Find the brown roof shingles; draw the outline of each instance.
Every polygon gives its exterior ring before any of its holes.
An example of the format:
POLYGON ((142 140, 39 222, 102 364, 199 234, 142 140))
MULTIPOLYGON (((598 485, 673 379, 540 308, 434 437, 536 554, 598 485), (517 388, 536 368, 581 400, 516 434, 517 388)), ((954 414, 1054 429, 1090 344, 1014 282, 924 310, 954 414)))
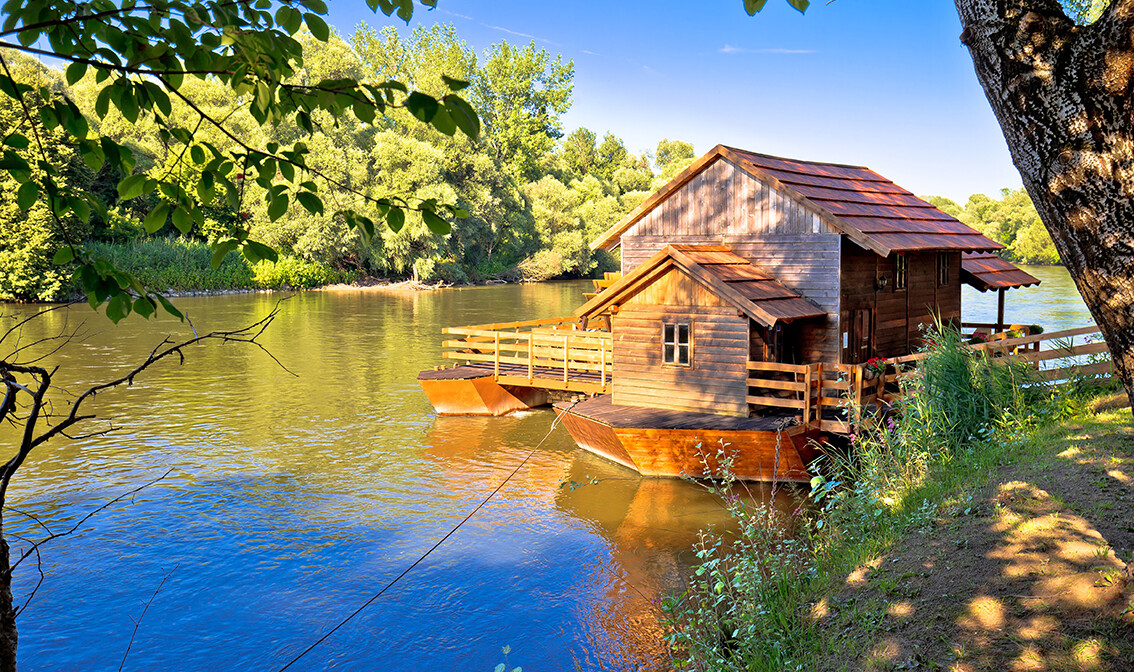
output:
POLYGON ((965 253, 962 258, 962 281, 981 291, 1006 289, 1040 284, 1040 280, 993 254, 988 252, 965 253))
POLYGON ((621 235, 637 221, 695 175, 719 159, 726 158, 754 177, 795 195, 820 210, 831 224, 859 244, 883 255, 921 250, 951 250, 990 251, 1003 247, 868 168, 797 160, 765 155, 718 145, 592 243, 592 249, 614 246, 621 235))
POLYGON ((825 311, 795 291, 783 286, 764 270, 732 252, 726 246, 684 245, 669 245, 578 309, 575 313, 580 317, 597 315, 618 304, 652 281, 647 279, 663 266, 674 265, 752 318, 769 327, 781 322, 826 316, 825 311))

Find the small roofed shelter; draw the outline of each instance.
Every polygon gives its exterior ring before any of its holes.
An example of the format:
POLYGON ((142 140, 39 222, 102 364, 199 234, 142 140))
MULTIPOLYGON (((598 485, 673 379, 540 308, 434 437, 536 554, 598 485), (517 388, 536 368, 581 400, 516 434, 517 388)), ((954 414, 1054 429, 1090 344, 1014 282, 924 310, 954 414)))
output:
POLYGON ((921 343, 922 327, 937 318, 961 326, 961 257, 963 252, 991 252, 1004 247, 867 167, 773 157, 718 144, 590 244, 592 249, 619 250, 622 274, 628 274, 667 245, 721 245, 823 309, 827 316, 817 319, 821 330, 796 344, 802 363, 821 362, 859 364, 872 358, 909 354, 921 343))
POLYGON ((982 292, 993 290, 998 291, 996 329, 1000 333, 1005 327, 1005 294, 1008 289, 1038 285, 1041 281, 991 252, 968 252, 963 255, 961 277, 962 281, 982 292))
POLYGON ((747 361, 786 361, 799 359, 798 344, 807 338, 807 329, 822 333, 822 320, 828 311, 777 281, 770 273, 720 245, 667 245, 578 309, 575 314, 586 321, 609 315, 613 337, 613 368, 617 373, 613 382, 612 404, 748 417, 747 361))

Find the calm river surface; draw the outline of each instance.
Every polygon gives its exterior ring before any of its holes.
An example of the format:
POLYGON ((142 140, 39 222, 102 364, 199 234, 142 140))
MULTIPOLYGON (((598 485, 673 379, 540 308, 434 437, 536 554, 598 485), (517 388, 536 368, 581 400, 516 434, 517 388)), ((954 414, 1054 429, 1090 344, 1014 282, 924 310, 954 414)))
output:
MULTIPOLYGON (((42 587, 19 617, 21 670, 116 670, 145 604, 152 597, 125 664, 135 670, 277 670, 370 598, 453 527, 515 468, 552 428, 552 412, 533 411, 500 418, 436 417, 415 381, 416 372, 440 363, 440 327, 563 315, 577 306, 589 281, 398 294, 311 292, 292 297, 262 340, 296 376, 291 376, 251 347, 209 346, 190 352, 185 366, 163 365, 131 388, 99 397, 95 409, 121 429, 110 436, 47 446, 26 465, 13 485, 10 504, 62 530, 98 506, 170 470, 169 477, 92 518, 75 534, 44 546, 42 587)), ((699 488, 682 482, 644 479, 578 449, 563 428, 556 428, 510 484, 427 560, 290 669, 492 670, 510 644, 509 663, 529 669, 668 669, 655 600, 679 588, 699 528, 725 522, 717 502, 699 488)), ((26 340, 85 322, 86 337, 55 358, 68 391, 112 377, 140 360, 167 333, 188 337, 188 327, 172 320, 129 320, 116 328, 84 306, 54 313, 24 334, 26 340)), ((1063 269, 1037 268, 1042 287, 1008 292, 1008 319, 1056 327, 1091 323, 1063 269)), ((269 313, 278 296, 257 294, 179 299, 199 332, 242 326, 269 313)), ((995 294, 966 293, 966 319, 984 321, 995 314, 995 294)), ((9 531, 36 540, 43 531, 13 511, 7 514, 9 531)), ((31 563, 16 573, 16 600, 24 600, 38 579, 31 563)), ((7 315, 31 313, 30 307, 4 306, 7 315)))

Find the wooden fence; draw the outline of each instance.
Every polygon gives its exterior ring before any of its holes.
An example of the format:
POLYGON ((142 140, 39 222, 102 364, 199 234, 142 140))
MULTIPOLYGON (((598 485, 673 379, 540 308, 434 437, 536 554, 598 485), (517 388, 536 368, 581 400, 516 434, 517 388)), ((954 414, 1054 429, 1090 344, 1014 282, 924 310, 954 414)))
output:
POLYGON ((443 357, 470 363, 491 363, 494 379, 500 384, 523 385, 591 394, 608 393, 611 387, 613 355, 613 336, 607 331, 580 329, 577 318, 566 317, 551 319, 445 328, 442 333, 462 338, 443 341, 443 357))
MULTIPOLYGON (((795 411, 801 423, 827 432, 848 433, 859 418, 847 415, 880 410, 901 397, 907 380, 918 375, 917 363, 929 356, 925 352, 877 361, 871 366, 816 363, 808 365, 795 365, 761 362, 748 362, 748 403, 755 412, 772 412, 795 411)), ((998 333, 989 341, 972 345, 975 350, 987 351, 994 360, 1023 362, 1037 369, 1037 380, 1060 385, 1084 377, 1104 377, 1114 374, 1106 345, 1096 326, 1012 338, 998 333)))

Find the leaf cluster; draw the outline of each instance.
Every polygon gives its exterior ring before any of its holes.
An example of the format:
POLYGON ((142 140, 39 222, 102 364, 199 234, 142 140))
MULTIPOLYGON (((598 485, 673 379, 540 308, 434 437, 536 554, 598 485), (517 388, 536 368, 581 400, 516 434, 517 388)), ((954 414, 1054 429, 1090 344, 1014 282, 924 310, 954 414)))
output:
MULTIPOLYGON (((305 59, 300 30, 325 43, 331 37, 324 0, 214 0, 207 2, 108 0, 78 3, 49 0, 22 2, 10 0, 3 5, 4 20, 0 30, 0 91, 21 106, 23 121, 4 137, 0 165, 19 185, 15 201, 24 212, 43 201, 66 247, 55 256, 56 263, 74 265, 74 276, 93 308, 106 304, 107 315, 116 322, 133 311, 148 317, 159 307, 179 316, 177 308, 135 279, 86 253, 71 221, 88 222, 93 215, 106 221, 108 204, 96 193, 75 189, 62 179, 62 167, 51 159, 46 134, 62 129, 89 169, 121 175, 116 191, 118 202, 160 196, 142 223, 151 233, 170 223, 184 233, 205 223, 203 205, 218 199, 234 212, 242 212, 249 185, 255 184, 266 201, 268 217, 275 222, 297 204, 311 214, 325 212, 320 184, 357 193, 366 211, 344 210, 337 213, 348 226, 371 238, 379 225, 400 229, 408 211, 418 211, 429 229, 442 236, 452 230, 448 218, 468 215, 461 207, 434 199, 411 199, 360 192, 310 164, 306 137, 315 132, 320 118, 338 119, 348 113, 365 124, 375 124, 394 109, 405 109, 415 119, 450 137, 458 132, 475 139, 480 129, 479 116, 460 93, 468 82, 444 77, 445 91, 436 97, 393 79, 371 83, 341 76, 311 82, 294 80, 305 59), (199 179, 191 192, 171 173, 158 175, 135 172, 139 163, 131 147, 94 131, 113 111, 132 124, 153 123, 163 146, 176 158, 172 165, 191 164, 199 179), (192 78, 218 82, 237 95, 254 121, 265 128, 294 123, 299 136, 288 143, 252 144, 227 126, 227 118, 219 117, 185 93, 192 78), (11 71, 12 51, 62 60, 68 86, 92 75, 98 90, 91 116, 85 115, 70 97, 19 80, 11 71), (224 138, 226 147, 197 137, 204 127, 224 138)), ((231 251, 240 250, 250 262, 278 259, 275 249, 251 238, 251 232, 236 220, 214 243, 214 267, 231 251)), ((373 10, 408 21, 415 9, 412 0, 367 0, 373 10)))

